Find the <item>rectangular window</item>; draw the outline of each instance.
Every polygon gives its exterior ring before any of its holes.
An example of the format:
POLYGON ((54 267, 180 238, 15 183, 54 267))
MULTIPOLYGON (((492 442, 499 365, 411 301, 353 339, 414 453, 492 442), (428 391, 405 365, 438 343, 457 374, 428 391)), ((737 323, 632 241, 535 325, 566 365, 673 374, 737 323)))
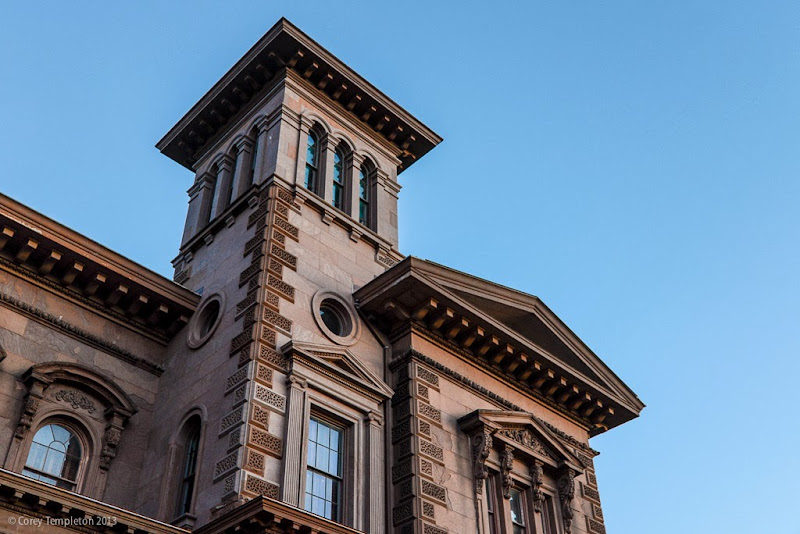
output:
POLYGON ((312 418, 309 423, 309 432, 305 496, 305 503, 304 508, 308 511, 334 521, 340 521, 340 515, 342 488, 342 455, 343 429, 317 418, 312 418))
POLYGON ((513 534, 526 534, 527 532, 524 510, 525 507, 522 493, 516 489, 511 489, 510 496, 510 503, 511 519, 513 530, 513 534))
POLYGON ((545 494, 544 497, 542 513, 543 533, 546 534, 557 534, 556 526, 554 502, 552 496, 545 494))
POLYGON ((485 479, 485 494, 488 519, 488 534, 495 534, 498 532, 497 521, 497 504, 496 500, 497 498, 493 481, 493 477, 490 476, 485 479))

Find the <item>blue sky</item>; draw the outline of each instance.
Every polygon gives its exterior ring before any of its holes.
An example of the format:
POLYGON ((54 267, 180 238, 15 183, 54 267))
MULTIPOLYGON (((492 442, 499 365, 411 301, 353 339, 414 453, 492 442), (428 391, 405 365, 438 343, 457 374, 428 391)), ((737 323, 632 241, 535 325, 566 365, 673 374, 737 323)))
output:
POLYGON ((408 2, 388 4, 344 2, 7 2, 0 5, 0 191, 167 276, 179 243, 191 174, 160 154, 153 145, 278 18, 284 15, 444 137, 443 143, 401 176, 401 250, 540 296, 648 405, 642 417, 593 440, 607 527, 612 534, 672 534, 676 532, 800 533, 791 511, 796 506, 800 435, 796 405, 800 367, 799 245, 800 5, 796 2, 683 1, 679 2, 408 2))

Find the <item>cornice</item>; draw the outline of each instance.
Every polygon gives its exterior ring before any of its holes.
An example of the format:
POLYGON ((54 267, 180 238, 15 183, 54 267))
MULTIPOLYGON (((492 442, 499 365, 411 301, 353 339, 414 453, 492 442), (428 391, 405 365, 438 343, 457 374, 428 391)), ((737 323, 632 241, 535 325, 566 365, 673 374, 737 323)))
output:
POLYGON ((0 304, 4 305, 19 312, 28 317, 48 326, 52 327, 69 336, 82 342, 159 377, 164 372, 164 368, 117 346, 108 341, 67 322, 62 319, 28 304, 7 294, 0 292, 0 304))
MULTIPOLYGON (((389 365, 390 369, 395 369, 400 365, 412 359, 429 366, 435 369, 451 380, 466 387, 487 400, 496 404, 508 410, 520 412, 527 412, 523 408, 504 398, 474 381, 447 367, 438 361, 414 349, 410 349, 402 355, 392 360, 389 365)), ((543 420, 531 414, 533 418, 571 445, 576 447, 595 456, 600 453, 587 445, 543 420)))
POLYGON ((170 337, 148 328, 144 325, 129 318, 124 315, 86 297, 68 287, 63 286, 5 259, 0 256, 0 268, 39 286, 61 295, 67 299, 87 308, 91 309, 104 316, 164 346, 168 344, 170 337))

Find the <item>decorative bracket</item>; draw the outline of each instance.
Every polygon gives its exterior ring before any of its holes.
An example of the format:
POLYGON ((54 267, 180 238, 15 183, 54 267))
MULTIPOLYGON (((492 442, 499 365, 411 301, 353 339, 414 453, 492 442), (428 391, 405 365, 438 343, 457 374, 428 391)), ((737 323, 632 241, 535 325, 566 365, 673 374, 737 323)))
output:
POLYGON ((540 488, 543 481, 543 469, 544 463, 539 460, 534 460, 534 461, 530 468, 532 479, 532 496, 534 511, 541 513, 543 508, 542 504, 544 500, 544 495, 540 488))
POLYGON ((574 480, 576 475, 576 471, 568 467, 564 467, 557 483, 565 534, 571 534, 571 526, 573 514, 572 505, 575 491, 574 480))
POLYGON ((473 436, 472 440, 473 444, 473 468, 475 488, 476 494, 481 495, 485 481, 488 477, 488 471, 485 465, 485 462, 489 455, 492 445, 492 441, 491 429, 488 427, 484 427, 482 432, 473 436))
POLYGON ((503 492, 504 498, 510 499, 511 495, 511 491, 513 484, 511 473, 513 467, 514 451, 514 447, 508 444, 506 444, 501 454, 501 468, 503 492))

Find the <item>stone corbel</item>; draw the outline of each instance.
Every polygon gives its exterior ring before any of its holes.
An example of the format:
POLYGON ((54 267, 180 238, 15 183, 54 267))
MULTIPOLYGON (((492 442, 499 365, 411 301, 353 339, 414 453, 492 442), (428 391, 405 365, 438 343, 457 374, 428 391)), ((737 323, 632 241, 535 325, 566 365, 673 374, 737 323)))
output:
POLYGON ((544 500, 544 495, 540 488, 543 481, 543 469, 544 463, 536 458, 530 468, 532 480, 532 496, 534 511, 541 513, 543 508, 542 504, 544 500))
POLYGON ((513 468, 514 450, 513 446, 506 444, 501 454, 501 469, 503 493, 504 498, 510 499, 511 495, 511 490, 513 485, 513 481, 511 476, 511 472, 513 468))
POLYGON ((128 414, 124 414, 117 411, 110 411, 105 414, 108 421, 104 434, 100 460, 100 469, 103 471, 108 471, 112 460, 116 457, 118 446, 120 442, 124 425, 128 418, 128 414))
POLYGON ((477 434, 472 437, 473 469, 476 494, 481 495, 485 481, 488 477, 488 471, 485 464, 486 460, 489 456, 493 441, 492 436, 491 429, 485 426, 482 432, 477 434))
POLYGON ((22 411, 15 431, 14 437, 19 440, 23 440, 30 430, 35 415, 38 410, 40 402, 44 397, 44 390, 49 386, 50 382, 35 375, 31 374, 25 378, 25 384, 28 388, 28 393, 25 398, 22 411))
POLYGON ((569 467, 564 467, 558 479, 557 484, 560 502, 565 534, 571 534, 571 525, 573 516, 572 503, 575 491, 574 480, 576 475, 576 471, 569 467))

